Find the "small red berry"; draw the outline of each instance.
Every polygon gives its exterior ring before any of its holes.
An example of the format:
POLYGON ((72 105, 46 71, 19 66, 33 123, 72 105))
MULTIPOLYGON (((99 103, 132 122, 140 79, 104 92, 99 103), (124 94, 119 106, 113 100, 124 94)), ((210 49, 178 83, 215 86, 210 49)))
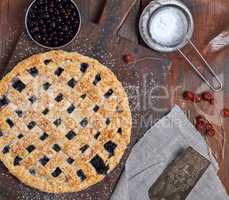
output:
POLYGON ((214 129, 210 129, 209 130, 208 129, 206 133, 209 137, 213 137, 216 133, 214 129))
POLYGON ((206 128, 206 124, 203 122, 197 122, 195 127, 196 127, 197 130, 202 133, 205 133, 206 128))
POLYGON ((214 104, 214 96, 212 95, 213 94, 208 91, 204 92, 203 92, 201 96, 203 97, 201 98, 205 101, 207 101, 211 104, 214 104))
POLYGON ((123 58, 124 62, 128 64, 134 63, 135 62, 135 58, 133 54, 127 53, 129 54, 124 55, 123 58))
POLYGON ((206 122, 206 120, 204 116, 200 115, 196 117, 196 121, 197 123, 201 123, 201 122, 205 124, 206 122))
POLYGON ((208 122, 206 125, 206 129, 207 131, 210 130, 214 129, 213 125, 208 122))
POLYGON ((225 108, 221 111, 221 115, 226 118, 227 117, 229 117, 229 109, 225 108))
POLYGON ((202 99, 200 95, 195 95, 194 102, 197 103, 201 102, 202 99))
POLYGON ((194 102, 195 96, 196 95, 192 92, 190 91, 186 91, 183 93, 183 97, 185 100, 194 102))

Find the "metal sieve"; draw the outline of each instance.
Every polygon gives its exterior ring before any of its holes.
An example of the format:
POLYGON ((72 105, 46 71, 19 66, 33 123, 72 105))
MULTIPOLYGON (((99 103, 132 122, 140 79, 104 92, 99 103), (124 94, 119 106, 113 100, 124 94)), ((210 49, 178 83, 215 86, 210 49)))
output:
POLYGON ((141 36, 145 43, 151 48, 157 51, 162 52, 171 52, 178 51, 192 67, 206 84, 214 91, 217 92, 222 91, 223 85, 219 78, 215 72, 191 40, 193 34, 194 28, 194 24, 192 15, 190 11, 186 5, 182 2, 178 0, 154 0, 144 9, 139 22, 139 28, 141 36), (185 53, 181 50, 188 42, 208 68, 214 78, 218 83, 218 87, 216 87, 209 82, 206 78, 200 71, 192 62, 185 53))

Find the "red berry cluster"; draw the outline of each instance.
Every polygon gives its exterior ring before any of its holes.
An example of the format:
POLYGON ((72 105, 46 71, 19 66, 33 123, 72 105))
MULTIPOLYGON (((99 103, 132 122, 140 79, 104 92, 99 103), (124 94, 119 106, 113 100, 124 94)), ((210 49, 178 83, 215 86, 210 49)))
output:
MULTIPOLYGON (((183 98, 188 101, 190 101, 196 103, 203 101, 209 102, 212 105, 214 105, 214 98, 213 94, 208 91, 206 91, 200 94, 195 94, 194 92, 190 91, 185 91, 183 94, 183 98)), ((196 121, 195 125, 197 130, 203 134, 205 134, 209 136, 209 137, 213 137, 216 133, 216 132, 212 124, 203 116, 200 115, 196 117, 196 121)), ((224 118, 229 117, 229 109, 225 108, 221 111, 221 116, 224 117, 224 118)))
MULTIPOLYGON (((208 91, 206 91, 200 94, 195 94, 194 92, 190 91, 185 91, 183 94, 183 98, 188 101, 195 102, 193 103, 198 103, 202 101, 204 101, 208 102, 212 105, 214 105, 214 98, 213 94, 208 91)), ((196 121, 195 126, 197 130, 203 134, 207 135, 211 137, 213 137, 216 133, 216 132, 213 126, 204 116, 200 115, 196 117, 196 121)))
POLYGON ((195 94, 194 92, 190 91, 186 91, 183 93, 183 97, 185 100, 193 102, 198 103, 202 101, 206 101, 213 105, 214 103, 214 98, 213 94, 208 91, 206 91, 201 94, 195 94))
MULTIPOLYGON (((190 101, 196 103, 203 101, 209 102, 210 104, 214 105, 214 98, 213 94, 208 91, 206 91, 200 94, 195 94, 194 92, 190 91, 185 91, 183 94, 183 98, 188 101, 190 101)), ((203 116, 200 115, 196 117, 196 123, 195 125, 197 130, 203 134, 205 134, 211 137, 213 137, 216 133, 216 132, 212 124, 203 116)), ((229 109, 225 108, 221 111, 221 116, 225 118, 228 117, 229 117, 229 109)))
POLYGON ((216 133, 216 132, 212 124, 207 120, 206 119, 204 116, 200 115, 196 117, 196 123, 195 125, 197 130, 203 134, 205 134, 209 136, 209 137, 213 137, 216 133))

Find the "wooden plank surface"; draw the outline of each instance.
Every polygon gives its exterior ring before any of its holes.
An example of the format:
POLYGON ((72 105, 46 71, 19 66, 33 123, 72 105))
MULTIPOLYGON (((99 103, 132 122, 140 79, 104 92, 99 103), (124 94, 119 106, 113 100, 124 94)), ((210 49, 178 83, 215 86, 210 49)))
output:
MULTIPOLYGON (((207 104, 199 104, 195 106, 182 100, 181 95, 184 90, 203 91, 207 88, 183 59, 178 55, 174 53, 169 55, 173 63, 168 73, 164 74, 164 75, 167 80, 159 89, 160 96, 157 98, 161 99, 160 104, 154 105, 154 110, 159 114, 152 117, 153 123, 166 112, 176 103, 182 107, 188 114, 192 122, 196 113, 205 113, 210 121, 214 123, 217 130, 217 136, 207 140, 215 156, 219 162, 220 166, 219 174, 226 188, 229 192, 229 158, 226 156, 229 152, 229 134, 225 134, 229 131, 229 121, 221 119, 219 116, 219 112, 223 106, 229 107, 228 99, 229 101, 229 84, 227 84, 228 80, 229 70, 227 66, 229 62, 229 49, 225 47, 222 51, 215 53, 210 53, 206 55, 209 60, 215 67, 216 71, 224 78, 225 86, 224 93, 216 94, 217 104, 211 107, 207 104)), ((224 30, 229 23, 229 4, 228 0, 185 0, 185 1, 192 11, 194 15, 195 25, 195 31, 193 40, 201 51, 207 46, 210 40, 224 30)), ((0 4, 0 68, 2 71, 10 56, 23 27, 23 11, 29 0, 22 0, 18 1, 12 0, 2 0, 0 4)), ((137 18, 139 14, 138 10, 142 10, 142 8, 135 7, 132 13, 128 16, 126 21, 120 30, 120 34, 132 41, 137 42, 139 39, 136 27, 137 22, 133 23, 137 18)), ((103 9, 101 8, 104 4, 105 0, 86 0, 84 4, 81 4, 81 10, 88 19, 97 22, 100 14, 103 9)), ((185 51, 192 57, 193 53, 189 48, 185 48, 185 51)), ((143 0, 139 3, 144 7, 149 1, 147 0, 143 0)), ((127 49, 126 52, 134 50, 132 49, 127 49)), ((150 113, 147 119, 151 118, 150 113)))

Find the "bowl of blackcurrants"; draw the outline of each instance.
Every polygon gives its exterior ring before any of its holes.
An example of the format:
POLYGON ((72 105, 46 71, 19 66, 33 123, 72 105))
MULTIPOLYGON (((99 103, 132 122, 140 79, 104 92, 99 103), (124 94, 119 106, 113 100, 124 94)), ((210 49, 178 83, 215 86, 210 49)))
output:
POLYGON ((25 24, 27 32, 31 39, 41 47, 54 49, 64 47, 73 41, 79 33, 81 25, 81 18, 79 10, 77 6, 73 0, 34 0, 30 5, 27 10, 25 18, 25 24))

